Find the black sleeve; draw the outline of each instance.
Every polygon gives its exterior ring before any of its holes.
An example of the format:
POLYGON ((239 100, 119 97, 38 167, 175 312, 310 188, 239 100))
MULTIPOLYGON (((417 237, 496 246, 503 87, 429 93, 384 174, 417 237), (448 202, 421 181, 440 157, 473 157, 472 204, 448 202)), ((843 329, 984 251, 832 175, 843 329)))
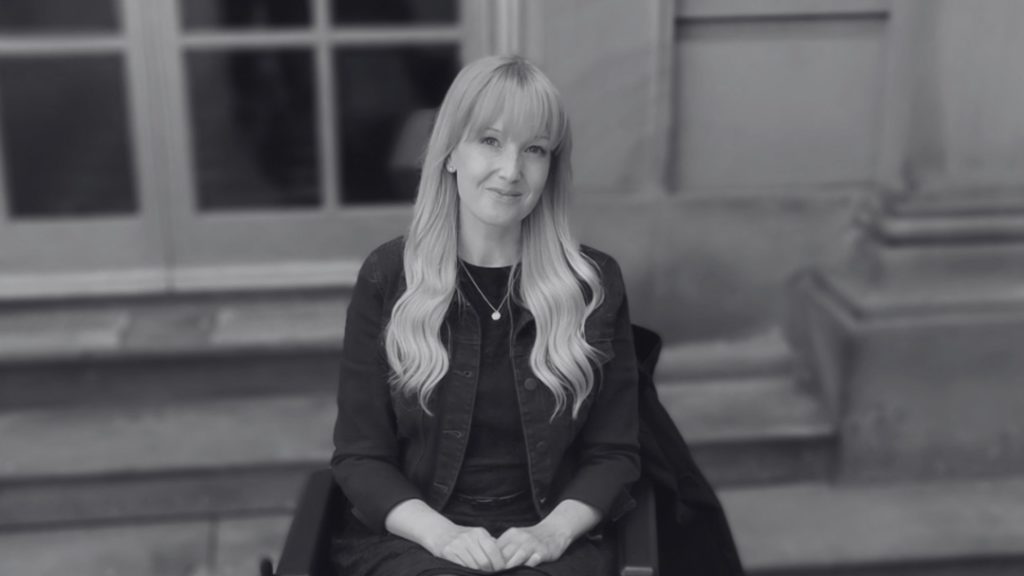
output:
POLYGON ((334 477, 366 525, 377 532, 384 532, 384 519, 393 507, 403 501, 422 497, 419 491, 400 470, 395 416, 391 401, 386 360, 379 344, 386 321, 383 317, 383 299, 375 267, 376 257, 372 254, 361 267, 348 309, 346 322, 337 399, 338 412, 333 435, 335 449, 331 461, 334 477))

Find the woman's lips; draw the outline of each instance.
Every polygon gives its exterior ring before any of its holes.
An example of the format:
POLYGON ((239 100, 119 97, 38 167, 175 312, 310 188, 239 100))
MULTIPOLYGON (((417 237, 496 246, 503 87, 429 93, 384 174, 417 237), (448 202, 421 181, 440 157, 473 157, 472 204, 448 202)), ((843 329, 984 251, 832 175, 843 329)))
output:
POLYGON ((522 193, 513 191, 496 188, 491 187, 486 189, 501 196, 507 198, 516 198, 522 196, 522 193))

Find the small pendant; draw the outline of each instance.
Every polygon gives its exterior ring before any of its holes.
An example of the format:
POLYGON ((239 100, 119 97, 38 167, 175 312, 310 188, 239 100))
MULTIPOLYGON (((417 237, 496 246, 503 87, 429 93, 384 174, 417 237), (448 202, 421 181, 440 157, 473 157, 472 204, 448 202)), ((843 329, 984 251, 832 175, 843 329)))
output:
POLYGON ((491 316, 492 320, 496 321, 501 319, 501 313, 498 311, 494 311, 491 316))

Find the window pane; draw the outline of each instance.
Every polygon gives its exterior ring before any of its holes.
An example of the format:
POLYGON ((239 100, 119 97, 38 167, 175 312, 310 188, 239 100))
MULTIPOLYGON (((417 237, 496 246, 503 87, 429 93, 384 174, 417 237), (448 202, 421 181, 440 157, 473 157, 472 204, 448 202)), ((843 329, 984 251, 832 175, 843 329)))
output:
POLYGON ((190 53, 187 60, 191 101, 198 200, 199 208, 211 210, 238 208, 315 206, 320 203, 312 52, 303 48, 232 53, 206 52, 190 53))
POLYGON ((335 61, 335 70, 340 101, 339 122, 339 159, 342 175, 341 202, 349 204, 411 201, 414 197, 419 175, 419 162, 427 141, 434 114, 458 70, 458 49, 451 47, 426 47, 337 49, 335 61))
POLYGON ((137 209, 129 140, 123 65, 121 56, 81 56, 76 57, 16 58, 0 59, 0 120, 7 177, 8 205, 13 216, 43 216, 132 213, 137 209))
POLYGON ((110 31, 118 29, 114 0, 0 0, 0 32, 110 31))
POLYGON ((457 0, 332 0, 333 22, 338 25, 376 23, 387 24, 402 23, 455 23, 458 19, 457 0))
POLYGON ((234 28, 266 28, 308 26, 311 21, 309 0, 179 0, 185 29, 234 28))

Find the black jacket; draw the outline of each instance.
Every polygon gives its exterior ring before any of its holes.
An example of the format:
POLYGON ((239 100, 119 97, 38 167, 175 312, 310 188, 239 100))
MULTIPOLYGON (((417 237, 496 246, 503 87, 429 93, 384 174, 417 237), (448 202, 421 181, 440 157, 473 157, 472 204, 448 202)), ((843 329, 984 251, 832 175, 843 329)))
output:
POLYGON ((656 503, 660 574, 667 576, 724 576, 743 575, 744 571, 723 509, 714 491, 697 466, 679 430, 658 399, 653 374, 661 349, 661 339, 655 332, 633 325, 633 335, 639 370, 640 443, 642 474, 653 484, 656 503))
MULTIPOLYGON (((427 415, 417 400, 390 387, 382 332, 398 299, 405 291, 403 238, 398 238, 374 250, 363 264, 348 309, 338 391, 338 413, 334 433, 335 450, 332 460, 333 474, 363 522, 376 531, 383 531, 385 516, 396 503, 413 498, 422 499, 438 510, 442 510, 456 483, 468 441, 473 413, 481 353, 480 322, 471 308, 461 308, 453 299, 440 334, 448 349, 450 365, 434 396, 433 415, 427 415)), ((510 347, 519 413, 523 426, 532 492, 539 516, 543 517, 561 500, 570 498, 590 504, 611 520, 623 515, 633 503, 626 488, 639 477, 637 388, 638 374, 622 272, 612 257, 585 246, 582 251, 599 267, 605 292, 603 303, 585 320, 584 337, 604 357, 595 391, 585 399, 575 419, 567 409, 554 416, 554 397, 532 372, 529 359, 536 333, 535 321, 527 309, 510 313, 513 326, 510 347)))

